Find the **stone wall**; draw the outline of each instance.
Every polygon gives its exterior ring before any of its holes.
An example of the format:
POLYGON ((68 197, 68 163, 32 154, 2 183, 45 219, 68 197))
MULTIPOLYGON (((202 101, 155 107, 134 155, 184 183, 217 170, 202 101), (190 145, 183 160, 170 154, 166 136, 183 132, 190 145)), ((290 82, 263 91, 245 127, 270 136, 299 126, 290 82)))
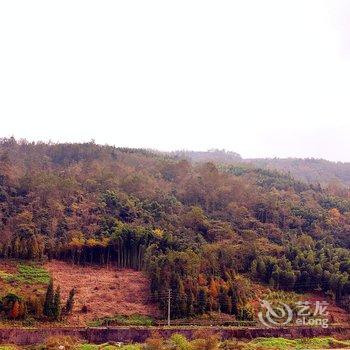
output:
POLYGON ((99 328, 53 328, 31 329, 17 328, 7 329, 0 329, 0 343, 5 344, 28 345, 39 344, 44 342, 46 338, 53 336, 69 336, 93 343, 118 342, 143 342, 154 333, 158 334, 162 337, 167 338, 176 333, 181 333, 190 339, 195 337, 199 332, 203 338, 203 334, 210 335, 218 334, 223 339, 230 339, 234 338, 241 339, 251 339, 259 337, 279 337, 294 338, 324 336, 350 336, 350 326, 344 327, 332 327, 326 328, 299 328, 291 327, 267 329, 268 328, 236 328, 214 327, 175 327, 171 328, 163 327, 121 327, 99 328))

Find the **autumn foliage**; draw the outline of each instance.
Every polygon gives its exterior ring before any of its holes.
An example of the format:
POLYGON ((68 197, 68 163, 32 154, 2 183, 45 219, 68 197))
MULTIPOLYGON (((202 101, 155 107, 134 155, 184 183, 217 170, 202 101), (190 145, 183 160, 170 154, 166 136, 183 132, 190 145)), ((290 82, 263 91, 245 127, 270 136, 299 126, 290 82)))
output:
MULTIPOLYGON (((97 145, 92 142, 83 144, 60 144, 32 143, 11 138, 0 140, 0 257, 39 260, 56 258, 80 265, 95 264, 145 270, 151 279, 151 297, 166 311, 166 297, 170 288, 174 304, 173 314, 176 318, 214 311, 232 314, 241 319, 251 319, 252 312, 249 302, 251 291, 250 280, 260 281, 274 288, 304 292, 321 289, 343 305, 349 305, 350 279, 350 201, 347 192, 332 191, 317 184, 307 184, 277 172, 246 165, 203 163, 192 163, 178 155, 172 155, 140 149, 126 149, 97 145)), ((12 316, 19 314, 17 305, 12 316)))

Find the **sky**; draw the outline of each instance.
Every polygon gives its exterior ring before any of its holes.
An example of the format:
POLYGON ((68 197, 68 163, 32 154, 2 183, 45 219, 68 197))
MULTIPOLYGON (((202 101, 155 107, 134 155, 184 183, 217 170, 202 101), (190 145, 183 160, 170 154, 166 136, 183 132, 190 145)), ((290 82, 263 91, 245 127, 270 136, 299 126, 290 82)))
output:
POLYGON ((350 162, 350 0, 158 0, 80 0, 39 1, 35 0, 0 0, 0 137, 13 136, 30 140, 81 142, 94 139, 96 143, 130 147, 143 147, 164 150, 189 149, 193 150, 224 149, 238 152, 244 157, 311 157, 350 162))

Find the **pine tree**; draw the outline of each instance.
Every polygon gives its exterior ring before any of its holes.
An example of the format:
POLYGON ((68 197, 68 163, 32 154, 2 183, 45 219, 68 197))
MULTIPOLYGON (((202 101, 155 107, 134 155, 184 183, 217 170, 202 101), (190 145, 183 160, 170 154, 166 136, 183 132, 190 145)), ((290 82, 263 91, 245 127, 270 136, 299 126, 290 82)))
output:
POLYGON ((219 301, 220 311, 230 314, 232 310, 232 304, 227 293, 227 292, 224 287, 220 286, 219 291, 219 297, 218 295, 219 301))
POLYGON ((53 312, 54 296, 54 292, 53 279, 50 279, 45 298, 44 307, 43 314, 48 317, 53 317, 53 312))
POLYGON ((61 313, 61 302, 60 291, 60 287, 58 286, 54 295, 53 302, 52 315, 54 320, 59 320, 61 313))
POLYGON ((205 289, 204 288, 200 288, 199 290, 198 297, 198 308, 199 313, 204 314, 206 312, 207 304, 207 293, 205 289))
POLYGON ((238 314, 238 297, 236 289, 237 288, 233 285, 231 285, 230 289, 228 295, 229 293, 231 304, 231 314, 236 315, 238 314))
POLYGON ((74 305, 74 297, 76 293, 76 292, 75 288, 72 288, 69 293, 64 310, 65 314, 68 314, 72 312, 74 305))

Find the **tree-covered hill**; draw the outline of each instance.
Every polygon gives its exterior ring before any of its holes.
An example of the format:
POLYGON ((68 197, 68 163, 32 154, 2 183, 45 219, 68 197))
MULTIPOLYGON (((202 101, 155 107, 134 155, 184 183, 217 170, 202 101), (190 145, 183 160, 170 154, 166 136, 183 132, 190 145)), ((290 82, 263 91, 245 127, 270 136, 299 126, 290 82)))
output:
POLYGON ((350 186, 350 163, 337 162, 333 162, 321 159, 315 159, 311 158, 307 159, 290 158, 280 159, 276 158, 272 159, 265 158, 267 159, 249 159, 245 161, 253 164, 258 167, 269 169, 277 170, 285 173, 289 173, 296 178, 309 183, 319 183, 325 186, 332 185, 342 184, 349 188, 350 186))
POLYGON ((248 302, 252 292, 251 281, 260 281, 274 288, 300 292, 322 290, 344 306, 349 305, 350 279, 350 200, 346 193, 333 192, 316 185, 304 183, 274 171, 243 165, 216 165, 210 162, 192 163, 177 156, 140 149, 131 149, 97 145, 92 142, 83 144, 52 144, 17 141, 13 138, 0 140, 0 253, 3 258, 15 258, 36 260, 55 258, 78 264, 97 264, 146 270, 150 277, 152 297, 165 309, 165 296, 171 289, 173 297, 173 316, 180 317, 216 311, 233 314, 242 319, 251 319, 251 307, 248 302))
POLYGON ((249 164, 256 167, 271 170, 276 170, 286 174, 290 174, 295 178, 304 182, 316 184, 318 183, 325 187, 330 185, 334 187, 350 187, 350 163, 337 162, 333 162, 322 159, 318 159, 310 158, 306 159, 294 158, 261 158, 243 159, 238 153, 221 150, 212 150, 204 152, 190 151, 181 151, 171 152, 170 154, 180 159, 187 159, 194 162, 214 162, 220 164, 249 164))

